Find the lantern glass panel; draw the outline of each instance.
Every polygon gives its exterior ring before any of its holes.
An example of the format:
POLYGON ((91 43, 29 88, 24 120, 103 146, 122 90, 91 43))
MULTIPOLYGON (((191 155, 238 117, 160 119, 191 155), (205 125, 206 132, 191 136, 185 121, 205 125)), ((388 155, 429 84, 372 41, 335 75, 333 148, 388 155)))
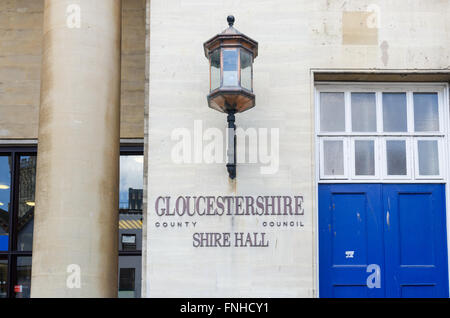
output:
POLYGON ((238 86, 238 49, 224 49, 222 55, 223 53, 223 86, 238 86))
POLYGON ((242 87, 251 91, 252 91, 252 55, 243 49, 240 50, 241 70, 241 87, 242 87))
POLYGON ((211 53, 210 57, 211 61, 210 60, 211 66, 211 75, 210 73, 211 79, 211 85, 210 89, 211 91, 216 89, 220 87, 220 50, 216 50, 211 53))

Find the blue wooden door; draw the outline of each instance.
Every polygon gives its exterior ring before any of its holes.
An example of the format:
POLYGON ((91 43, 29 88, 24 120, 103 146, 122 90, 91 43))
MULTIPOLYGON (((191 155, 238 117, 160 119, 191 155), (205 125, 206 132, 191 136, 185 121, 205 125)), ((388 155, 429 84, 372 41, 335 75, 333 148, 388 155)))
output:
POLYGON ((394 185, 382 184, 321 184, 319 188, 319 285, 321 297, 448 297, 447 246, 444 185, 434 184, 398 184, 394 185), (379 270, 378 277, 379 285, 368 284, 368 280, 373 273, 374 268, 379 270))
POLYGON ((372 185, 362 184, 332 184, 319 186, 319 283, 320 297, 384 297, 384 289, 367 287, 367 267, 371 264, 377 264, 383 267, 383 243, 381 239, 383 231, 382 218, 379 212, 382 208, 381 193, 381 187, 377 184, 372 185))
POLYGON ((386 282, 386 297, 449 297, 447 260, 447 247, 445 205, 445 186, 441 184, 414 184, 404 185, 383 185, 383 192, 385 227, 386 261, 386 277, 390 277, 386 282))

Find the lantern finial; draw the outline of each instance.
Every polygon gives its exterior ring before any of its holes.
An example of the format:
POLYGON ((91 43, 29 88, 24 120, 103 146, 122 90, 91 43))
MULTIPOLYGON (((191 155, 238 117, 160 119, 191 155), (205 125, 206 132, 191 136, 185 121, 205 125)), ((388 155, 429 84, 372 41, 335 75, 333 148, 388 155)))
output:
POLYGON ((227 18, 227 21, 230 27, 231 27, 233 26, 235 21, 235 17, 233 15, 229 15, 227 18))

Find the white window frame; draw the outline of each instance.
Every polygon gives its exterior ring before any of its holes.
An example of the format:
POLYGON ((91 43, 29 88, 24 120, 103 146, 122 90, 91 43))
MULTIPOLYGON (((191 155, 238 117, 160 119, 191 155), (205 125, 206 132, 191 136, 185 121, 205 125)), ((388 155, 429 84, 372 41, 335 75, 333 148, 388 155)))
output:
POLYGON ((343 137, 331 137, 327 138, 324 138, 320 139, 320 178, 326 180, 344 180, 348 179, 348 142, 347 138, 343 137), (324 141, 342 141, 343 143, 343 158, 344 174, 342 175, 325 175, 325 161, 323 155, 324 157, 324 141))
POLYGON ((348 96, 348 103, 346 99, 346 108, 348 108, 347 116, 349 121, 348 126, 346 123, 346 127, 349 126, 349 129, 346 131, 351 134, 359 134, 370 135, 379 132, 379 128, 378 107, 379 102, 378 99, 377 92, 375 91, 360 92, 356 91, 347 91, 345 96, 348 96), (376 115, 376 131, 374 132, 353 132, 352 110, 351 99, 351 94, 353 93, 370 93, 375 95, 376 115))
POLYGON ((443 131, 445 133, 447 128, 444 120, 445 110, 443 106, 445 104, 443 99, 442 92, 438 91, 430 91, 422 90, 424 91, 419 91, 409 92, 410 96, 410 100, 409 104, 411 105, 411 132, 415 133, 416 134, 423 134, 432 136, 433 135, 441 135, 443 131), (437 93, 438 95, 438 113, 439 127, 439 131, 421 132, 415 132, 414 116, 413 93, 437 93))
POLYGON ((424 183, 431 179, 435 182, 445 183, 448 177, 446 166, 448 162, 449 147, 448 143, 449 109, 448 92, 449 88, 447 83, 374 83, 370 82, 364 83, 345 82, 341 83, 329 82, 322 82, 315 85, 315 124, 316 130, 315 135, 317 144, 316 153, 319 163, 317 169, 320 183, 350 183, 377 182, 394 183, 400 181, 404 183, 424 183), (351 92, 360 92, 375 93, 376 99, 377 132, 351 132, 352 121, 351 106, 351 92), (345 103, 345 132, 320 132, 320 92, 343 92, 345 103), (438 93, 439 132, 414 132, 414 116, 413 93, 438 93), (383 132, 382 92, 391 93, 406 93, 407 105, 407 132, 383 132), (354 164, 354 140, 359 138, 374 139, 378 146, 375 152, 379 159, 375 166, 376 176, 356 176, 354 164), (418 172, 417 151, 417 140, 421 138, 435 138, 439 140, 439 156, 440 176, 419 176, 418 172), (346 160, 344 164, 345 176, 323 176, 324 167, 322 155, 323 151, 322 141, 332 138, 344 138, 344 156, 346 160), (397 139, 406 140, 407 154, 407 176, 387 176, 386 150, 386 140, 392 140, 397 139))
POLYGON ((380 179, 380 168, 379 161, 380 163, 379 155, 380 149, 379 144, 379 140, 375 137, 350 137, 350 150, 349 152, 351 168, 350 167, 351 175, 351 180, 357 180, 359 179, 364 180, 376 180, 380 179), (373 176, 367 175, 356 175, 356 168, 355 163, 356 165, 355 154, 355 141, 374 141, 374 155, 375 173, 373 176))
POLYGON ((418 179, 434 180, 443 179, 445 174, 443 169, 445 165, 443 164, 444 158, 442 146, 443 141, 442 138, 432 137, 419 137, 414 139, 414 152, 415 170, 414 168, 415 174, 415 178, 418 179), (439 170, 439 175, 420 175, 419 167, 419 163, 418 142, 420 141, 437 141, 438 152, 439 170))
POLYGON ((413 151, 411 145, 411 137, 383 137, 381 140, 382 145, 381 146, 382 156, 381 160, 383 168, 382 178, 388 180, 396 180, 400 181, 409 180, 413 179, 413 151), (406 149, 405 148, 406 154, 406 167, 407 171, 406 175, 388 175, 387 162, 387 141, 392 141, 390 140, 397 141, 395 140, 401 141, 405 141, 406 149))
POLYGON ((380 126, 378 131, 384 134, 393 135, 400 135, 407 134, 413 131, 412 129, 413 119, 411 119, 411 117, 413 113, 413 108, 411 102, 410 96, 408 92, 402 91, 395 92, 381 91, 383 92, 378 92, 379 96, 379 106, 377 115, 381 116, 380 122, 380 126), (383 93, 405 93, 406 105, 407 125, 406 129, 407 128, 405 132, 384 132, 384 128, 383 107, 383 93))
MULTIPOLYGON (((344 92, 341 90, 336 90, 330 89, 332 90, 327 90, 326 93, 344 93, 344 113, 345 111, 344 117, 345 121, 344 126, 344 131, 346 132, 350 131, 349 125, 351 124, 348 120, 349 109, 348 108, 348 93, 344 92)), ((320 131, 320 100, 320 93, 316 94, 316 109, 317 113, 316 120, 316 126, 318 131, 320 131)), ((322 133, 334 135, 339 135, 342 133, 340 132, 336 132, 326 131, 322 133)))

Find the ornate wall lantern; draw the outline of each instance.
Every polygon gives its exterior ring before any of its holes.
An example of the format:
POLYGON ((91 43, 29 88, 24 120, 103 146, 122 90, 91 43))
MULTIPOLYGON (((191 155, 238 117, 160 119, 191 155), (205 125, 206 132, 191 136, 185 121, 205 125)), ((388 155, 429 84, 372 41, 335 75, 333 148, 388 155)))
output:
POLYGON ((257 57, 258 51, 258 43, 247 36, 241 33, 233 27, 235 19, 232 15, 227 17, 229 27, 221 33, 204 43, 205 56, 209 59, 210 65, 210 93, 207 97, 209 107, 221 112, 227 113, 229 140, 227 155, 228 160, 227 167, 230 178, 234 179, 236 175, 236 153, 235 120, 235 114, 245 111, 255 106, 255 96, 253 93, 253 60, 257 57))

